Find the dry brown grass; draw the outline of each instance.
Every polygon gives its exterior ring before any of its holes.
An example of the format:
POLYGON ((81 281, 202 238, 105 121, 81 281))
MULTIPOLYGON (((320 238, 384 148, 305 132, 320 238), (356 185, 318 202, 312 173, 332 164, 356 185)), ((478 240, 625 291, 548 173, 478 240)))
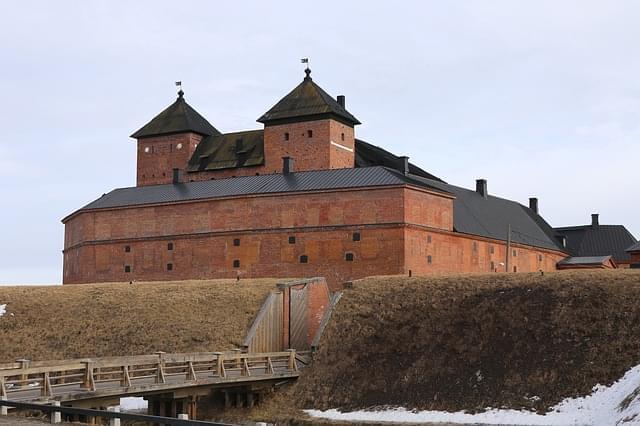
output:
POLYGON ((0 287, 0 304, 7 304, 7 313, 0 318, 0 363, 23 357, 34 360, 73 358, 95 356, 114 356, 152 353, 156 351, 174 352, 191 351, 218 351, 232 349, 240 344, 250 324, 269 290, 275 288, 276 280, 264 279, 238 281, 230 280, 164 282, 160 283, 119 283, 57 286, 51 287, 0 287))
POLYGON ((258 417, 291 418, 290 400, 297 401, 298 408, 339 408, 350 410, 382 405, 392 405, 420 409, 459 410, 480 410, 486 407, 528 407, 542 410, 568 396, 589 394, 596 383, 609 384, 618 379, 631 367, 640 363, 640 271, 596 271, 535 274, 460 275, 424 278, 379 277, 356 281, 353 288, 346 291, 324 335, 313 365, 287 392, 292 399, 279 395, 254 414, 258 417), (538 396, 542 399, 536 403, 524 397, 538 396))

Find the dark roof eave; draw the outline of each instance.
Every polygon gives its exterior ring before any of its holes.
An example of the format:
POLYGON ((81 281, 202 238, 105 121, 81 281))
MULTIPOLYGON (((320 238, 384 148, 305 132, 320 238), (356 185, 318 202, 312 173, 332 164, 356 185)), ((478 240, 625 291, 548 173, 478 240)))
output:
POLYGON ((236 169, 241 169, 255 167, 261 167, 265 165, 264 161, 260 162, 262 163, 256 164, 251 164, 238 166, 238 165, 231 166, 215 167, 209 167, 202 169, 191 167, 187 169, 187 173, 194 173, 210 171, 218 171, 236 169))
POLYGON ((267 118, 265 114, 256 121, 265 125, 265 127, 270 126, 302 122, 323 120, 324 119, 333 119, 344 124, 353 127, 362 123, 356 119, 352 120, 348 118, 332 112, 325 112, 327 113, 315 114, 297 115, 295 116, 272 119, 267 118))
POLYGON ((203 136, 212 136, 206 133, 188 129, 178 130, 168 132, 156 133, 140 133, 140 131, 135 132, 134 134, 130 135, 130 138, 137 139, 143 139, 161 136, 166 136, 178 134, 191 133, 197 134, 203 136))

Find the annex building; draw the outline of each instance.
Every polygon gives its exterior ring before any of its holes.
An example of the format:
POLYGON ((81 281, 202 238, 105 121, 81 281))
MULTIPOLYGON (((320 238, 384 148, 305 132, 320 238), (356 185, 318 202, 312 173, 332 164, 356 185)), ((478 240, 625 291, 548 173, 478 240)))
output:
POLYGON ((176 101, 131 136, 137 140, 137 186, 113 190, 64 218, 65 231, 63 280, 64 284, 113 281, 269 277, 299 277, 324 276, 333 287, 351 279, 374 275, 405 274, 421 275, 448 272, 523 272, 555 270, 558 262, 569 255, 560 237, 538 212, 537 199, 532 198, 527 206, 489 194, 486 180, 478 179, 473 190, 453 186, 402 158, 356 138, 357 118, 346 109, 344 96, 331 97, 312 80, 309 68, 302 82, 257 120, 264 128, 223 134, 187 103, 181 90, 176 101))

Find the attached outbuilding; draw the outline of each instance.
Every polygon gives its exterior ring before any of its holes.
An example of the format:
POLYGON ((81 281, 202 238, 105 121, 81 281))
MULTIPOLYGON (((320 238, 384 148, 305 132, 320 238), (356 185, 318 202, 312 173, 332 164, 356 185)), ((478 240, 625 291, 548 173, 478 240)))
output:
POLYGON ((587 257, 569 257, 558 262, 557 267, 559 270, 572 269, 616 269, 617 265, 611 256, 589 256, 587 257))

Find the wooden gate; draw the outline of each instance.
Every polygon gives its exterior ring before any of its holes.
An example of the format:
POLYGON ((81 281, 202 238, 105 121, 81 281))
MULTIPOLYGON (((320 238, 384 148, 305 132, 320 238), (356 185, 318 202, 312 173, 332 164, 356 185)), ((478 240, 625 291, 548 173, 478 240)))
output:
POLYGON ((289 310, 290 314, 289 331, 289 347, 299 350, 308 350, 310 347, 308 340, 308 285, 303 285, 296 287, 290 287, 289 310))

